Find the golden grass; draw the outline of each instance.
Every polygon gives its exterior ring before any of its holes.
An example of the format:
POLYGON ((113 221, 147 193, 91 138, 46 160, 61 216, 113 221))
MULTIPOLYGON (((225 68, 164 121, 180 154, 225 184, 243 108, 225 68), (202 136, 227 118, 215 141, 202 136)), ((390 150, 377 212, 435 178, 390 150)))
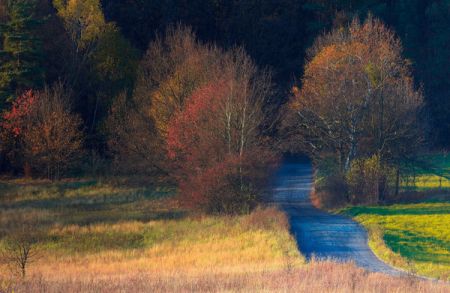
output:
POLYGON ((106 181, 87 179, 82 180, 68 179, 56 182, 52 182, 47 180, 29 179, 0 180, 0 200, 4 202, 10 202, 23 203, 55 200, 55 201, 79 199, 85 202, 96 200, 99 201, 103 200, 122 199, 135 200, 145 198, 156 198, 175 193, 175 188, 168 186, 164 186, 154 187, 149 184, 148 186, 142 185, 134 185, 120 184, 123 180, 114 177, 114 180, 106 181))
POLYGON ((55 279, 48 279, 40 275, 36 275, 23 281, 0 280, 0 291, 13 292, 154 292, 306 292, 310 293, 321 292, 347 293, 352 292, 375 292, 380 293, 403 292, 408 293, 449 292, 450 287, 448 283, 426 281, 411 277, 393 277, 377 273, 369 273, 351 264, 339 264, 327 261, 313 262, 307 265, 292 269, 276 269, 261 267, 254 271, 242 270, 232 270, 221 267, 206 267, 194 272, 190 271, 154 272, 143 271, 139 272, 117 272, 105 275, 87 272, 80 276, 65 276, 55 279))
MULTIPOLYGON (((58 188, 59 196, 50 194, 53 183, 45 183, 36 189, 25 183, 5 190, 14 193, 0 210, 0 230, 12 229, 16 220, 37 223, 39 229, 44 232, 38 247, 40 257, 28 267, 26 280, 16 278, 5 263, 0 263, 0 292, 220 292, 229 291, 360 292, 447 292, 450 288, 447 284, 426 282, 407 278, 394 278, 379 274, 369 274, 350 264, 337 264, 330 262, 312 262, 306 265, 289 230, 287 217, 274 207, 259 209, 248 215, 230 217, 226 216, 207 216, 186 211, 174 197, 155 196, 133 197, 131 201, 78 201, 79 195, 69 193, 78 191, 85 198, 98 197, 99 191, 105 192, 116 187, 105 184, 86 187, 75 182, 75 187, 66 185, 58 188), (40 188, 46 191, 40 194, 40 188)), ((133 190, 126 187, 119 187, 125 190, 133 190)), ((0 237, 0 251, 3 244, 0 237)))
MULTIPOLYGON (((413 185, 413 187, 419 190, 441 190, 443 189, 448 191, 450 188, 450 179, 441 176, 430 174, 425 174, 427 175, 422 175, 416 176, 413 185)), ((404 182, 401 184, 405 187, 409 187, 408 182, 404 182)))
MULTIPOLYGON (((28 271, 30 275, 40 275, 47 279, 73 278, 91 274, 103 275, 145 272, 151 274, 160 274, 178 272, 193 272, 220 267, 228 272, 243 271, 258 271, 262 266, 266 269, 280 269, 288 262, 294 267, 303 263, 303 259, 296 248, 296 244, 287 229, 287 221, 284 214, 273 208, 258 210, 249 215, 237 217, 211 216, 189 217, 177 220, 123 221, 112 223, 97 223, 86 225, 71 224, 67 225, 57 224, 47 227, 46 235, 37 248, 40 252, 41 258, 31 265, 28 271)), ((2 266, 0 275, 6 278, 7 266, 2 266)))

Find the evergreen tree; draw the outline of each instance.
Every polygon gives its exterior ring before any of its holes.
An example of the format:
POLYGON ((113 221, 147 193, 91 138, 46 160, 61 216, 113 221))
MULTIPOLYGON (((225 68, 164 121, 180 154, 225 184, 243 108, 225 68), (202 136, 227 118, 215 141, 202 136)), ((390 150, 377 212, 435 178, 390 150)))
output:
POLYGON ((7 18, 6 22, 0 25, 0 33, 2 44, 0 54, 0 108, 13 99, 16 95, 25 90, 42 86, 44 79, 44 71, 42 67, 42 45, 40 40, 37 36, 36 29, 43 22, 35 14, 36 4, 36 0, 9 0, 6 6, 7 14, 7 18))

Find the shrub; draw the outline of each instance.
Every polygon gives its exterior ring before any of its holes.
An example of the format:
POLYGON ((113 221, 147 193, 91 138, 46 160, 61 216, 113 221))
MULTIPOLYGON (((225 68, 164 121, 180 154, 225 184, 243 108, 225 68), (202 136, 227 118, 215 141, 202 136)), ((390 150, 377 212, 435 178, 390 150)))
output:
POLYGON ((375 155, 367 159, 357 159, 353 161, 349 170, 346 176, 346 181, 348 182, 350 199, 349 197, 349 202, 354 203, 376 203, 385 200, 388 195, 392 192, 392 187, 394 186, 395 178, 395 170, 383 163, 377 155, 375 155))
POLYGON ((313 203, 320 207, 330 208, 334 207, 343 206, 348 202, 348 186, 344 176, 338 172, 337 173, 328 175, 327 177, 323 178, 323 180, 320 184, 316 184, 313 196, 313 203))
MULTIPOLYGON (((237 156, 230 156, 221 163, 215 164, 196 173, 179 180, 180 186, 180 191, 187 202, 193 207, 197 207, 211 213, 241 214, 250 212, 257 204, 261 197, 263 182, 267 174, 265 171, 261 172, 262 165, 258 166, 254 164, 255 157, 240 158, 237 156)), ((268 162, 264 160, 264 165, 268 162)))

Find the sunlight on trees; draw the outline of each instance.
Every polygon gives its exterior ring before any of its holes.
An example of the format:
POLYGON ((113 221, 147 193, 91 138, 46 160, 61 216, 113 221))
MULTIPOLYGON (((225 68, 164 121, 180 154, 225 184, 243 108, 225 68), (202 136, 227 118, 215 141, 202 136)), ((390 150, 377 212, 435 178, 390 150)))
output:
POLYGON ((106 124, 110 137, 108 143, 122 170, 131 168, 147 172, 163 171, 167 172, 165 148, 165 143, 167 132, 167 126, 172 116, 183 108, 185 101, 193 91, 216 75, 218 71, 216 64, 220 57, 220 51, 212 46, 201 44, 191 29, 183 26, 169 28, 165 36, 157 38, 149 47, 139 66, 136 84, 133 94, 129 101, 124 93, 115 101, 106 124))
MULTIPOLYGON (((422 106, 422 96, 420 91, 415 90, 408 61, 402 57, 402 47, 396 36, 378 20, 370 17, 361 25, 356 18, 348 27, 335 30, 318 38, 309 52, 309 61, 306 66, 301 89, 294 89, 285 122, 287 131, 291 132, 291 139, 306 141, 311 154, 316 158, 330 152, 334 153, 341 173, 348 172, 353 161, 358 158, 365 158, 377 155, 381 164, 397 165, 399 161, 415 154, 422 142, 419 116, 422 106)), ((380 191, 380 201, 384 198, 380 191)))

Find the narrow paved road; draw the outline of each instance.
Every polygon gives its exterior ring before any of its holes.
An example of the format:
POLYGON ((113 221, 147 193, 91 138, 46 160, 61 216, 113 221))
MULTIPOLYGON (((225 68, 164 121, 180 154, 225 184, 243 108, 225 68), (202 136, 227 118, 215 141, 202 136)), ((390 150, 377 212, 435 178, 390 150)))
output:
POLYGON ((348 218, 343 216, 331 214, 316 208, 311 204, 309 196, 311 190, 313 178, 311 165, 307 162, 285 162, 280 168, 276 176, 273 192, 273 200, 281 206, 288 214, 292 232, 296 239, 300 250, 308 259, 314 256, 318 258, 329 258, 344 262, 349 261, 353 261, 359 266, 374 272, 381 272, 393 275, 399 275, 404 274, 378 259, 370 249, 367 243, 367 235, 366 231, 362 226, 348 218))

